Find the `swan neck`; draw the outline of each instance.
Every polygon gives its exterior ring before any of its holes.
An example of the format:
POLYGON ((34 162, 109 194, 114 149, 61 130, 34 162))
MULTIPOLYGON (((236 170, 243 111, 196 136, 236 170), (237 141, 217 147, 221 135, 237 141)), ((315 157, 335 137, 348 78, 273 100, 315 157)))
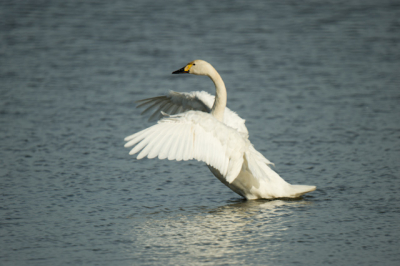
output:
POLYGON ((211 110, 211 114, 217 119, 220 121, 223 121, 224 113, 227 102, 227 94, 225 85, 221 77, 218 72, 214 69, 214 70, 209 76, 210 78, 213 82, 215 86, 216 91, 215 96, 215 100, 213 106, 211 110))

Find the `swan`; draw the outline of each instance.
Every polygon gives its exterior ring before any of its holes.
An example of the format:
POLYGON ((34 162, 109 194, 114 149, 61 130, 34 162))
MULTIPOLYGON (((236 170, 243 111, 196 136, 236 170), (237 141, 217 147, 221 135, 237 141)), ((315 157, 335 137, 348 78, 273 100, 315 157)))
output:
POLYGON ((195 159, 206 163, 210 170, 222 183, 241 196, 249 200, 258 199, 291 198, 299 197, 304 194, 315 190, 317 186, 301 185, 292 185, 287 182, 271 169, 272 163, 254 148, 248 138, 248 131, 245 125, 245 120, 226 107, 227 101, 227 93, 225 85, 220 75, 211 64, 202 60, 195 60, 171 74, 180 74, 184 73, 207 76, 212 80, 215 86, 215 98, 206 92, 200 92, 180 93, 172 91, 168 95, 139 100, 139 107, 148 107, 141 113, 144 114, 155 109, 149 120, 159 118, 158 123, 152 126, 125 138, 125 147, 133 147, 129 153, 131 155, 138 153, 137 159, 141 159, 147 156, 150 159, 155 158, 181 161, 195 159))

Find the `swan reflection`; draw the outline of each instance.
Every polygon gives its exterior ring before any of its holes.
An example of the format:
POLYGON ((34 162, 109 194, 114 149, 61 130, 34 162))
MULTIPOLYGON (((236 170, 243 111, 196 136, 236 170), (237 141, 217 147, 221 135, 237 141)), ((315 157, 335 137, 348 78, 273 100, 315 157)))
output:
POLYGON ((137 228, 129 233, 135 238, 136 247, 140 247, 141 252, 158 253, 171 253, 170 262, 174 264, 184 264, 202 261, 204 262, 221 258, 230 259, 223 262, 228 264, 239 263, 235 258, 243 258, 243 252, 267 252, 271 254, 280 251, 281 239, 285 238, 286 231, 296 218, 292 209, 306 206, 311 203, 303 200, 291 201, 275 200, 271 201, 258 200, 254 201, 238 201, 228 205, 218 207, 214 209, 202 210, 194 214, 175 214, 163 219, 150 219, 145 221, 138 232, 137 228))

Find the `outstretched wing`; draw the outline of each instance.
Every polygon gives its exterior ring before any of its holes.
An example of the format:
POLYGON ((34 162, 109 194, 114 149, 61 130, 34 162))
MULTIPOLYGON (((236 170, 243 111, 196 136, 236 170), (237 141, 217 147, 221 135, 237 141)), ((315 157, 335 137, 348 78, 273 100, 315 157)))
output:
POLYGON ((219 170, 230 184, 236 178, 240 171, 243 163, 243 156, 249 144, 248 139, 234 129, 227 126, 217 120, 210 114, 197 111, 188 111, 188 112, 166 117, 153 126, 125 138, 126 143, 125 147, 134 147, 129 154, 131 155, 140 152, 136 159, 140 159, 144 157, 174 160, 186 160, 195 159, 203 162, 219 170))
MULTIPOLYGON (((180 92, 170 91, 167 95, 144 99, 137 101, 138 105, 137 108, 146 107, 142 112, 142 115, 150 113, 149 121, 161 119, 164 113, 171 115, 182 113, 191 110, 199 111, 209 113, 211 110, 214 103, 215 97, 204 91, 180 92)), ((225 108, 224 120, 222 121, 227 125, 248 136, 248 131, 245 125, 245 120, 241 118, 234 112, 227 108, 225 108)))
POLYGON ((145 99, 137 101, 138 105, 137 108, 146 107, 141 114, 143 115, 151 112, 149 119, 149 121, 161 119, 163 117, 162 112, 172 115, 180 113, 191 110, 195 110, 209 113, 212 107, 214 101, 214 97, 209 94, 205 92, 180 92, 170 91, 167 95, 150 98, 145 99))

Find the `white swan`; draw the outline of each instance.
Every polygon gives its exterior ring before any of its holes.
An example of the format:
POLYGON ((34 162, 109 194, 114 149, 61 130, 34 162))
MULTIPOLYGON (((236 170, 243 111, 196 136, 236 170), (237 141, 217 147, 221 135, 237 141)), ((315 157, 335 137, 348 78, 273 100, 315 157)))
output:
POLYGON ((256 150, 248 139, 248 132, 243 120, 235 113, 226 108, 227 94, 224 82, 216 70, 208 63, 202 60, 194 60, 172 74, 185 73, 208 76, 214 82, 216 90, 215 98, 205 92, 198 92, 184 93, 170 92, 168 95, 141 100, 139 106, 148 106, 144 113, 156 108, 150 119, 158 117, 161 112, 164 117, 157 124, 125 138, 125 147, 136 146, 128 153, 131 155, 141 151, 137 157, 138 160, 144 157, 174 160, 187 160, 194 159, 205 162, 211 171, 219 180, 238 194, 248 199, 294 198, 315 190, 316 186, 298 185, 292 185, 288 183, 269 167, 272 163, 256 150))

